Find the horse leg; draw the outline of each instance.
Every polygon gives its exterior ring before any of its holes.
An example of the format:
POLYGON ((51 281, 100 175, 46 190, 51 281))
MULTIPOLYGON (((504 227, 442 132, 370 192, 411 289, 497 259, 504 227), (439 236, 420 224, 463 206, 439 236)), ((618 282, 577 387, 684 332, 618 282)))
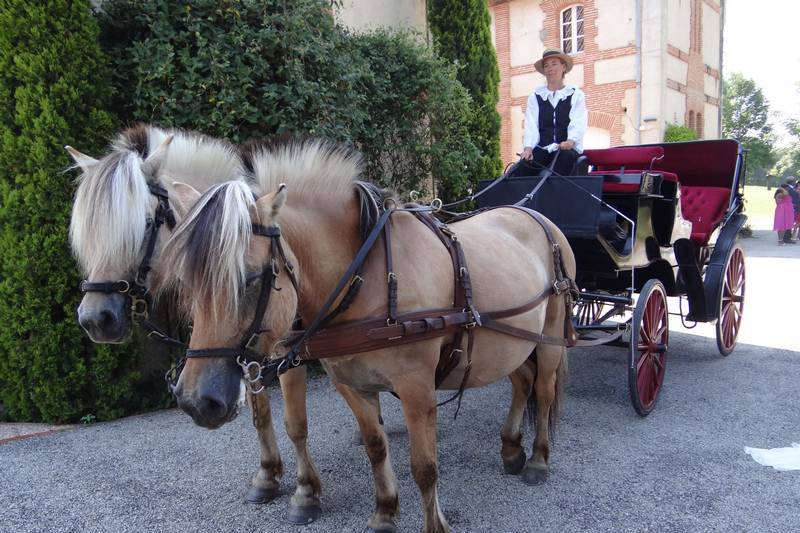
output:
MULTIPOLYGON (((354 432, 352 440, 354 445, 359 446, 364 445, 360 430, 357 426, 354 432)), ((334 386, 339 393, 344 397, 346 393, 341 390, 349 388, 345 385, 334 381, 334 386)), ((380 413, 380 409, 379 398, 378 400, 379 423, 383 426, 384 422, 382 416, 380 413)))
POLYGON ((506 474, 519 474, 525 465, 526 456, 522 443, 522 434, 521 427, 527 402, 532 392, 536 369, 534 363, 528 359, 523 365, 509 376, 512 383, 512 401, 506 421, 501 431, 501 439, 502 443, 501 456, 506 474))
POLYGON ((529 485, 538 485, 546 480, 549 472, 547 463, 550 458, 550 432, 554 428, 558 415, 561 393, 566 365, 567 350, 562 346, 549 346, 541 344, 536 347, 536 377, 533 394, 528 402, 531 420, 536 416, 536 437, 533 442, 533 456, 528 460, 522 473, 522 480, 529 485))
POLYGON ((249 392, 247 394, 253 417, 253 423, 258 436, 260 451, 260 465, 258 470, 251 480, 251 485, 245 497, 246 502, 257 504, 262 504, 270 502, 280 494, 279 482, 283 474, 283 466, 274 432, 268 391, 264 390, 257 394, 249 392))
POLYGON ((297 487, 290 501, 290 508, 287 520, 291 523, 301 525, 310 523, 318 519, 321 515, 320 497, 321 493, 321 482, 316 468, 310 456, 307 445, 308 427, 306 405, 306 379, 307 375, 305 366, 300 366, 281 375, 279 379, 284 399, 284 418, 285 428, 295 450, 297 461, 297 487))
POLYGON ((435 392, 432 381, 426 384, 412 383, 394 384, 401 401, 408 430, 411 448, 411 463, 412 473, 421 493, 424 515, 424 533, 450 533, 450 528, 439 507, 437 488, 438 473, 436 431, 437 413, 435 392))
POLYGON ((336 387, 346 400, 357 420, 365 446, 372 468, 375 485, 376 497, 376 509, 368 522, 368 530, 377 533, 391 533, 396 531, 395 517, 399 514, 399 503, 396 478, 392 469, 389 454, 387 437, 379 420, 380 416, 380 408, 378 393, 368 393, 355 390, 349 387, 336 387))

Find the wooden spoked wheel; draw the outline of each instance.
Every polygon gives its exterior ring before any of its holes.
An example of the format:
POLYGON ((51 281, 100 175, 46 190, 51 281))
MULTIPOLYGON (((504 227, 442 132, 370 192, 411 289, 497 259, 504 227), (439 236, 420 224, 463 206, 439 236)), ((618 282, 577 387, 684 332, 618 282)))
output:
POLYGON ((631 322, 631 331, 629 367, 628 377, 630 394, 633 406, 637 413, 643 417, 648 415, 653 409, 662 386, 666 367, 666 355, 669 333, 669 317, 665 289, 658 279, 650 279, 644 286, 636 303, 631 322))
POLYGON ((607 308, 606 304, 602 301, 590 300, 582 300, 577 303, 573 314, 577 325, 582 326, 597 324, 602 315, 607 308))
POLYGON ((743 313, 745 290, 745 265, 744 254, 741 246, 737 244, 733 248, 728 256, 724 273, 720 300, 719 315, 716 325, 716 336, 718 349, 723 356, 729 355, 735 347, 740 329, 743 313))

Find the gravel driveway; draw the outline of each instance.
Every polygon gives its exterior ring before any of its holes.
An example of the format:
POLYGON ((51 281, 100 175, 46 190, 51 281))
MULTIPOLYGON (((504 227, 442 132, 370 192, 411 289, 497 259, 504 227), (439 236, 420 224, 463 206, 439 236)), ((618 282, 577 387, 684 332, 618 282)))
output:
MULTIPOLYGON (((635 415, 629 403, 626 378, 626 349, 611 347, 575 349, 570 352, 570 374, 564 412, 553 451, 550 481, 540 487, 527 487, 517 478, 503 475, 499 452, 499 431, 511 391, 507 380, 481 390, 467 390, 459 417, 454 421, 452 403, 439 411, 440 503, 455 532, 597 531, 711 531, 784 532, 800 530, 800 472, 777 472, 756 463, 743 451, 744 446, 771 448, 800 442, 800 355, 797 351, 797 304, 800 300, 800 284, 784 283, 777 293, 776 280, 798 279, 800 247, 776 247, 771 234, 757 231, 757 238, 744 241, 748 257, 747 302, 742 342, 728 359, 717 354, 712 326, 700 325, 689 333, 673 319, 665 386, 655 410, 646 420, 635 415)), ((352 444, 353 418, 326 378, 310 383, 310 447, 323 481, 323 518, 304 529, 284 524, 288 494, 265 506, 246 505, 242 499, 259 456, 248 412, 216 432, 197 428, 181 411, 169 410, 0 444, 0 532, 195 532, 242 531, 362 532, 373 507, 372 482, 365 450, 352 444)), ((408 442, 398 402, 386 394, 382 399, 393 464, 398 477, 401 503, 400 531, 421 530, 420 499, 409 470, 408 442)), ((287 470, 282 486, 289 491, 294 482, 292 447, 282 430, 277 431, 287 470)), ((272 393, 276 422, 282 426, 280 395, 272 393)))

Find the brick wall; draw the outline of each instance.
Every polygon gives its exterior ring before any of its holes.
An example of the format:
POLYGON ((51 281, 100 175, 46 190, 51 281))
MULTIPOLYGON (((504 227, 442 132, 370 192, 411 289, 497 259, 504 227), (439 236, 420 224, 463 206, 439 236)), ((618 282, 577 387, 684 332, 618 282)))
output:
MULTIPOLYGON (((596 22, 598 14, 595 0, 540 0, 539 6, 545 16, 542 37, 545 48, 560 48, 560 13, 566 8, 579 3, 584 6, 584 51, 573 56, 575 66, 583 65, 583 89, 586 94, 590 127, 600 128, 609 131, 612 146, 635 142, 634 123, 636 112, 631 101, 625 102, 626 91, 636 90, 635 73, 631 71, 629 80, 599 84, 595 83, 595 65, 597 61, 636 54, 635 43, 608 50, 600 50, 596 41, 598 29, 596 22)), ((510 59, 510 0, 489 0, 489 6, 493 13, 495 24, 495 44, 501 77, 498 108, 502 120, 501 139, 501 155, 505 164, 515 159, 522 146, 514 146, 520 132, 512 132, 512 108, 519 106, 524 111, 528 96, 511 97, 511 77, 535 72, 533 64, 539 57, 531 57, 528 64, 512 67, 510 59)), ((703 63, 702 44, 702 3, 706 3, 719 13, 719 6, 709 0, 692 0, 691 19, 691 51, 687 54, 672 46, 668 46, 666 52, 688 63, 687 84, 667 79, 667 86, 679 90, 687 99, 685 119, 687 124, 691 110, 696 129, 703 137, 704 103, 718 105, 718 97, 704 94, 704 74, 720 79, 718 71, 707 66, 703 63)))

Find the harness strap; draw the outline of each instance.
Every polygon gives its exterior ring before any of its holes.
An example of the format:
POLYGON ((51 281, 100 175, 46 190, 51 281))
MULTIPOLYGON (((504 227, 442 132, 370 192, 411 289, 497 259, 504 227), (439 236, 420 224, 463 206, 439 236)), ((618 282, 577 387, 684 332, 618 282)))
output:
POLYGON ((277 372, 281 373, 298 364, 298 348, 306 343, 311 336, 318 331, 322 324, 328 321, 327 314, 345 287, 351 280, 356 272, 360 270, 382 230, 394 210, 386 209, 381 215, 370 233, 362 245, 353 261, 325 302, 310 325, 295 342, 283 359, 277 372))
POLYGON ((82 292, 102 292, 107 293, 116 292, 127 293, 130 288, 130 283, 125 280, 119 280, 115 282, 91 282, 84 280, 79 283, 79 290, 82 292))
POLYGON ((389 322, 396 323, 397 317, 397 296, 398 284, 397 277, 393 269, 392 255, 390 233, 390 224, 387 223, 384 227, 384 239, 386 254, 387 273, 388 295, 388 318, 389 322))

